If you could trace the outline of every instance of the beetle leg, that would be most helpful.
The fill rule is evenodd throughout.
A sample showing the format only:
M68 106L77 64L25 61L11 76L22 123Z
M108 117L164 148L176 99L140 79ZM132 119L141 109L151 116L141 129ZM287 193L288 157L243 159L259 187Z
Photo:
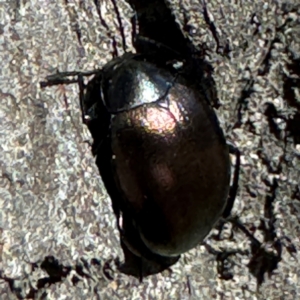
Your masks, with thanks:
M78 83L77 82L79 81L76 79L66 79L62 77L61 78L57 77L50 78L50 76L48 77L46 77L46 81L44 81L40 82L40 87L43 88L51 86L63 84L63 85L68 84Z
M89 87L84 84L84 76L89 76L99 74L102 72L98 70L83 72L72 71L74 72L64 72L51 75L46 77L46 81L40 83L41 88L45 88L45 87L63 84L70 84L77 83L79 87L79 97L82 121L86 125L88 126L90 121L97 118L95 111L96 111L95 104L91 105L90 103L86 103L86 99L88 99L89 95L86 96L85 93L86 88ZM72 77L77 75L77 79L69 79L66 77Z
M229 143L228 142L229 152L229 153L234 154L235 154L236 158L235 168L233 176L233 180L232 184L230 188L229 197L227 203L227 204L223 213L223 218L228 218L232 209L237 194L239 178L240 168L240 152L238 148L233 145Z
M81 72L77 71L63 72L58 72L58 73L47 76L45 81L40 82L40 87L43 88L56 85L65 84L71 84L78 83L78 75L79 76L86 77L91 76L97 74L102 71L98 70L92 70L94 71ZM75 77L76 75L77 79L68 79L68 77Z
M88 126L89 126L89 123L98 118L97 111L97 103L87 103L87 101L90 95L88 93L84 93L88 86L84 85L83 75L79 73L78 77L79 95L79 99L82 118L82 123Z

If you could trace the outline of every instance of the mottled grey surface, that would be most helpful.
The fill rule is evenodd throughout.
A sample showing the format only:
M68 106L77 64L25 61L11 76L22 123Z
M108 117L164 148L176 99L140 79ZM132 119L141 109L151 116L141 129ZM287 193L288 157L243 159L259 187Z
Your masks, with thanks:
M33 299L296 299L300 297L299 239L300 233L300 193L299 189L300 167L300 141L287 135L289 121L299 116L300 106L299 74L300 50L300 0L290 1L290 5L280 1L208 1L209 18L214 21L221 45L230 44L229 58L216 53L216 42L203 17L200 0L169 1L180 25L187 19L190 26L190 38L197 44L205 42L210 50L208 57L215 69L215 77L222 106L217 112L228 137L242 152L240 187L233 212L261 244L257 249L253 245L253 239L227 222L219 241L213 238L215 230L206 243L213 248L210 254L204 246L200 246L183 256L170 272L148 277L141 284L134 278L126 276L116 271L112 260L123 258L114 216L106 193L86 140L91 139L87 130L82 124L78 102L78 90L76 85L53 87L41 90L38 83L54 71L87 70L101 67L112 58L111 35L116 37L121 54L121 42L116 14L109 0L101 2L101 13L108 26L101 24L93 1L0 0L0 209L0 299ZM129 19L133 12L127 4L118 0L129 47L131 40L131 29ZM221 261L230 250L232 254L224 262L233 278L226 280L218 275L216 257ZM58 260L58 267L44 267L51 262L51 256ZM258 273L264 274L264 280L260 285ZM293 131L295 136L300 129L296 127Z

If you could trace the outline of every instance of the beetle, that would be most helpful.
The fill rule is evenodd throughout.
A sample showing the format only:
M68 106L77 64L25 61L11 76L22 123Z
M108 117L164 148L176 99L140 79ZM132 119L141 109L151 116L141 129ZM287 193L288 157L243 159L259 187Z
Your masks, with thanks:
M125 256L125 262L118 267L123 272L140 278L160 272L177 262L181 254L191 249L201 242L218 220L229 216L238 187L239 163L239 150L227 144L212 105L218 105L216 89L211 75L212 67L204 60L202 54L206 47L197 50L177 25L173 14L163 1L150 2L129 1L136 11L132 19L132 41L137 54L126 53L126 44L124 30L116 2L112 1L120 27L124 55L118 57L115 38L112 36L115 58L99 70L88 72L68 72L47 76L47 82L40 83L42 87L60 84L79 83L80 103L83 123L87 125L93 138L92 152L96 157L96 162L103 182L112 201L112 206L117 219L121 245ZM230 175L230 162L229 151L236 153L236 164L233 183L229 193ZM83 76L95 75L86 86L84 83ZM104 19L100 15L101 23L108 29ZM65 79L69 76L77 76L77 79ZM206 15L206 5L204 0L203 10ZM162 30L152 30L160 26ZM140 28L137 33L137 22Z
M230 185L231 167L229 149L215 113L208 98L207 87L201 85L200 80L195 80L195 74L190 63L181 69L167 60L158 60L144 54L125 53L109 62L100 71L96 71L93 79L85 87L82 76L89 74L77 73L80 90L80 101L84 122L88 127L94 140L92 150L103 181L110 197L120 233L121 243L125 256L125 263L119 267L121 271L141 278L148 275L158 273L177 262L181 254L193 248L202 241L222 215L226 207ZM57 76L50 76L42 86L63 83ZM75 75L75 73L66 73L61 75ZM72 80L64 83L76 82Z

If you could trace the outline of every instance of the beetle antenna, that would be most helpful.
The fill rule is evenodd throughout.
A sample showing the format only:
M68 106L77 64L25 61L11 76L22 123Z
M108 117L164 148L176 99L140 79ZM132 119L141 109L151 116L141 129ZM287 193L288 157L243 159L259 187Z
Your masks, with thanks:
M136 42L138 42L151 45L154 46L159 49L162 49L173 54L179 58L182 58L182 54L168 46L164 44L149 38L144 36L137 35L135 39Z

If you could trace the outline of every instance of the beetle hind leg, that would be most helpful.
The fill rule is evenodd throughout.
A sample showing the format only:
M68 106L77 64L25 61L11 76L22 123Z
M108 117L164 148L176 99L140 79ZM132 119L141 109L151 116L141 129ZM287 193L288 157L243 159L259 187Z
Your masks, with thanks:
M229 151L229 153L234 154L236 157L235 167L233 176L233 180L232 184L230 188L229 195L226 206L224 210L222 215L224 219L228 218L233 207L236 196L237 195L239 178L240 168L240 153L239 149L231 144L228 143Z

